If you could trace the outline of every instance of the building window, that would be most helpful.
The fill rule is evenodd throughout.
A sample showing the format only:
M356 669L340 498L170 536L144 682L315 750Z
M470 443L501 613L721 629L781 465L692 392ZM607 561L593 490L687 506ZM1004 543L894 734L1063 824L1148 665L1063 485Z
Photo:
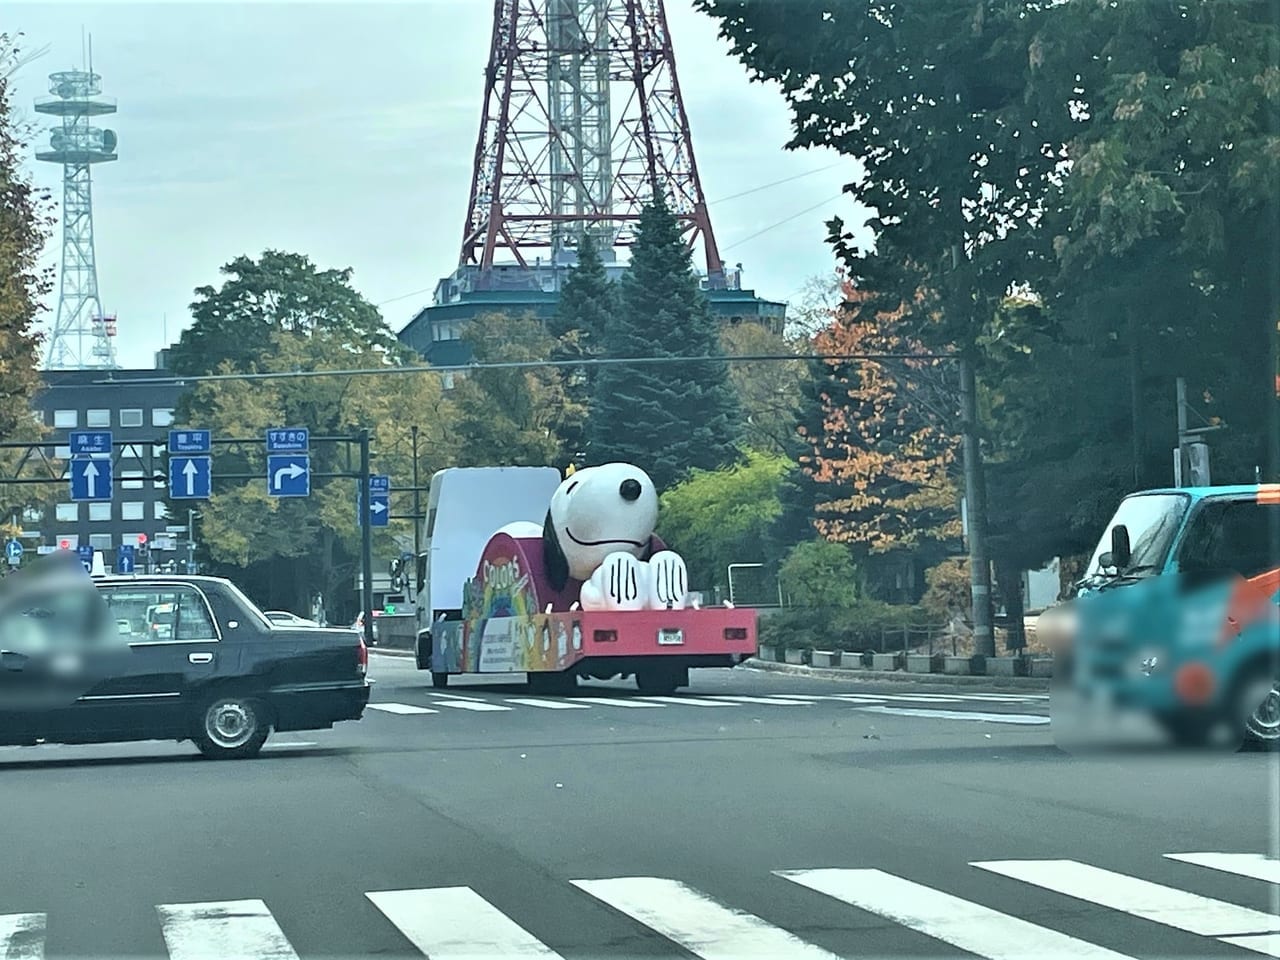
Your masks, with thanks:
M174 410L171 408L156 408L152 410L152 425L158 427L167 427L173 424L174 420Z
M106 428L111 426L111 411L108 409L89 409L86 414L86 426L91 427Z
M122 489L129 489L134 490L143 489L144 485L142 479L145 473L141 470L125 470L121 472L122 481L121 485Z
M60 503L56 505L55 513L55 517L58 522L78 522L79 518L79 503Z
M145 504L141 501L126 501L121 504L121 520L140 520L144 518L145 514Z
M110 502L91 502L89 505L89 518L90 522L103 522L112 520Z
M119 422L121 427L139 427L143 426L143 413L142 409L121 409L119 412Z
M89 537L89 545L96 550L108 551L112 549L113 545L113 535L108 533L106 534L91 534ZM110 561L106 561L104 557L104 561L107 566L111 565Z
M55 446L54 457L57 459L65 460L71 458L71 450L69 445Z
M78 410L54 410L54 428L74 428L78 426Z
M153 518L157 520L164 520L168 519L170 515L166 504L162 501L155 501L153 505Z

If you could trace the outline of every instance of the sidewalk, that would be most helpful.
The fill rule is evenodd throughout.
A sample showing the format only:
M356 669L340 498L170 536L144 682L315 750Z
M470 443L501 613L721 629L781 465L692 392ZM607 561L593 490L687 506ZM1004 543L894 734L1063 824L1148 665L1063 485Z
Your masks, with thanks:
M922 685L969 686L1047 691L1050 687L1050 679L1026 677L954 675L935 673L913 673L905 671L880 671L864 668L819 668L761 660L753 658L740 665L740 668L821 679L855 682L893 682Z

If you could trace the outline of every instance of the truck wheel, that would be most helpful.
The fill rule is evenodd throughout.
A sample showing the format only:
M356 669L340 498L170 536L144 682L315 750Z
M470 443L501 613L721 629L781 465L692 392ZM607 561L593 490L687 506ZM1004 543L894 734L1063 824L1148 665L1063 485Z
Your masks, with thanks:
M432 686L435 688L447 688L449 681L449 674L444 672L431 671Z
M416 668L420 671L424 671L430 669L431 653L431 639L429 634L417 636L414 647Z
M1233 704L1242 720L1244 745L1257 749L1273 751L1280 750L1280 679L1269 679L1264 676L1240 683Z
M544 695L563 696L570 696L577 690L577 674L570 672L557 673L547 672L529 672L527 676L527 684L530 692Z
M239 694L226 694L215 697L200 713L195 741L201 753L208 759L243 759L255 756L261 751L270 731L267 710L261 702Z
M664 695L668 696L674 694L679 686L681 677L678 671L662 666L639 668L636 673L637 687L641 693L651 695Z

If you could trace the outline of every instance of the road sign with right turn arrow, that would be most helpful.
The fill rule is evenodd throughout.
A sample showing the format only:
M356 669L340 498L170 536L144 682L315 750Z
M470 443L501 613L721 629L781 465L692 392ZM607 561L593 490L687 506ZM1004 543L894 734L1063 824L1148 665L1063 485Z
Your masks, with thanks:
M310 492L310 459L308 454L282 454L267 456L267 479L269 495L277 497L308 497Z

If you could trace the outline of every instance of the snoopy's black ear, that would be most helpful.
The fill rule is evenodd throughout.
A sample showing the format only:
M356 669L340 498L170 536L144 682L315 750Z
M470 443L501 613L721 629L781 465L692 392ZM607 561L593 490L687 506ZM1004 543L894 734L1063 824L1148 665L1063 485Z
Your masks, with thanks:
M558 592L563 590L569 580L569 569L567 559L560 544L553 523L551 513L549 509L544 522L543 537L544 559L548 580L553 588Z

